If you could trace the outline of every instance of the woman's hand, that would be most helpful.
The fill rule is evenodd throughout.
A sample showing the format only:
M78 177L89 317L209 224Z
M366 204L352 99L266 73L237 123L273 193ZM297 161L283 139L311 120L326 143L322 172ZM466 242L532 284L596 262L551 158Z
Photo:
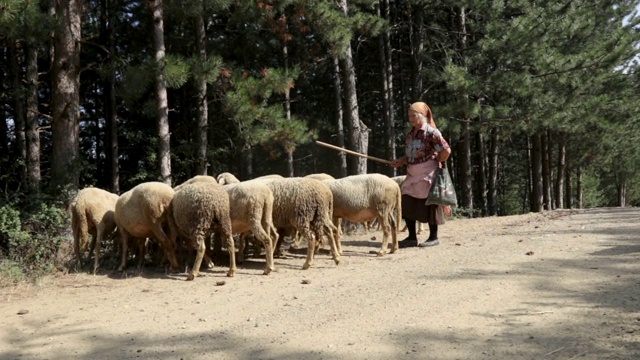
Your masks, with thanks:
M405 160L404 158L400 158L398 159L394 159L390 165L391 166L395 168L397 168L403 166L405 164Z

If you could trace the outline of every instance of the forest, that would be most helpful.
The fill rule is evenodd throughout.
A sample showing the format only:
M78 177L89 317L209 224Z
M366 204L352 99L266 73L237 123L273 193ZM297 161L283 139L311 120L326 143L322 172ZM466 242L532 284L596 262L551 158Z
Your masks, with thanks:
M160 181L174 186L196 175L230 172L242 180L273 173L291 177L324 172L336 177L375 172L393 176L404 171L318 146L316 140L384 159L403 156L403 137L409 128L406 112L411 103L424 100L433 110L435 121L454 151L448 162L458 196L457 217L500 216L557 209L639 205L640 201L640 57L640 0L280 0L144 0L0 0L0 247L3 253L32 254L24 239L63 237L68 220L64 210L77 190L91 185L119 194L144 181Z

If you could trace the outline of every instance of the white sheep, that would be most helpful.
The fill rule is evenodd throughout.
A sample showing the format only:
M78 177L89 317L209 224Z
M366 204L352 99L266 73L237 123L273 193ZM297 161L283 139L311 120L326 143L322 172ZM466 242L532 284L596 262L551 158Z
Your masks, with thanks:
M406 176L407 175L399 175L401 176L396 176L390 178L395 181L401 188ZM421 222L416 221L417 227L417 233L418 235L422 233L423 225ZM404 226L399 232L403 232L407 230L407 227L406 222Z
M197 175L180 184L173 187L174 191L178 191L183 187L189 184L205 182L218 184L218 180L215 177L207 175ZM214 265L212 260L208 253L205 252L204 259L207 265L207 268L212 268ZM208 250L211 245L210 239L206 239L205 245ZM178 258L180 258L181 263L184 253L177 253ZM176 245L176 249L178 252L178 248Z
M377 252L378 256L382 256L386 253L390 235L392 240L392 245L390 253L394 253L398 248L397 231L397 219L401 219L401 191L397 183L385 175L379 174L361 174L333 180L325 180L324 183L328 185L333 194L333 213L334 225L339 229L340 219L345 219L354 222L362 223L377 219L381 225L383 233L382 248ZM340 236L337 229L336 240L339 251L341 251Z
M310 174L303 177L308 178L319 180L321 181L326 180L331 180L335 179L334 177L328 174L324 173L312 173L314 174Z
M112 234L116 228L115 215L114 217L116 203L119 197L118 195L95 187L88 187L79 191L70 204L71 219L71 223L74 240L74 249L77 260L81 267L83 264L82 252L87 252L87 245L88 233L92 236L88 259L90 259L92 252L95 252L93 273L95 274L98 268L101 244L104 238Z
M230 206L230 214L232 225L232 233L241 233L239 244L239 261L242 262L244 257L245 240L244 236L249 232L253 233L254 237L263 243L266 255L265 254L266 265L263 273L267 275L274 269L273 258L273 249L278 238L278 234L272 220L274 196L271 190L264 182L251 180L238 183L225 185L224 188L227 192L229 196Z
M283 179L284 177L278 174L268 174L266 175L260 176L253 179L254 180L266 180L279 179Z
M226 172L219 174L216 178L216 179L220 185L223 185L235 183L239 183L240 181L236 176L228 172Z
M146 182L138 185L121 195L116 203L115 216L117 228L122 242L121 261L118 271L122 271L126 265L128 240L131 237L142 239L154 237L160 243L172 269L177 271L178 265L175 253L174 244L163 230L163 226L167 224L168 208L175 192L169 185L159 182Z
M307 269L312 265L316 248L315 241L320 242L323 236L327 236L332 252L332 257L335 263L339 265L340 257L334 236L335 227L332 223L333 196L330 189L322 182L314 179L304 178L285 178L277 179L262 180L270 187L274 197L273 216L273 222L278 231L279 235L275 250L277 254L287 231L293 230L298 232L308 240L307 258L302 268Z
M218 180L214 177L207 175L197 175L193 177L178 185L173 187L174 191L177 191L182 187L186 185L198 182L203 182L218 183Z
M193 266L186 279L191 280L198 276L200 267L205 254L206 246L206 240L215 232L219 233L226 240L230 266L226 276L233 277L236 271L235 248L232 236L232 231L229 196L222 186L216 183L206 182L195 182L181 187L174 195L169 208L169 225L171 242L175 242L178 235L184 237L192 247L197 248L197 253Z

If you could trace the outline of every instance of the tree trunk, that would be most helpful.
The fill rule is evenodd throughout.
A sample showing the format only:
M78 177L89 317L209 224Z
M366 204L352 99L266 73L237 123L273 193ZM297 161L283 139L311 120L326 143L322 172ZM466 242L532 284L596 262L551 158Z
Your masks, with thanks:
M618 180L617 189L617 202L619 207L626 207L626 195L627 183L624 179L620 179Z
M564 209L564 202L563 204L564 197L564 187L566 164L566 140L564 134L560 133L556 138L558 139L558 153L556 174L555 187L555 197L556 201L555 205L556 209Z
M65 188L71 190L77 190L79 183L79 175L82 170L78 168L79 150L79 90L81 33L83 0L56 1L55 11L62 23L55 32L54 39L54 49L52 95L53 118L52 123L52 151L51 184L54 189Z
M9 159L9 133L7 121L7 112L3 110L0 110L0 159ZM5 94L7 89L3 86L0 86L0 109L5 109L6 102L4 102L8 100ZM0 84L5 84L5 76L7 75L5 71L0 71ZM5 172L5 168L2 167L2 165L9 165L0 161L0 171ZM5 61L5 56L8 54L2 54L0 57L0 61Z
M423 90L422 69L423 71L423 58L424 44L422 40L424 29L424 5L413 5L411 8L411 30L410 34L411 50L411 94L412 102L421 101Z
M8 137L7 114L5 111L0 111L0 157L3 159L9 159L8 142ZM0 107L4 108L5 103L4 102L4 96L0 96ZM4 72L0 71L0 82L4 81ZM0 166L0 172L5 170Z
M462 140L459 146L459 150L458 161L460 169L460 182L462 187L461 192L461 201L462 207L469 209L470 214L473 214L474 207L472 161L471 147L472 135L470 128L470 124L472 120L469 115L467 108L469 97L467 93L463 91L459 94L460 98L464 100L463 119L460 135ZM457 46L461 49L466 48L466 15L465 8L461 7L457 15L457 29L460 35ZM458 64L466 69L466 60L463 54L456 59Z
M285 151L287 155L287 173L288 177L294 177L293 147L286 147ZM290 89L288 86L285 90L285 111L287 122L291 122L291 104ZM288 77L289 75L289 62L288 49L285 38L283 46L283 59L285 72L285 76Z
M551 159L550 150L549 131L545 130L541 138L542 140L542 176L543 196L544 210L552 210L551 183Z
M460 136L461 140L457 148L458 157L457 155L459 171L459 183L461 187L459 196L460 202L460 206L466 209L471 213L474 208L473 199L472 169L471 158L471 138L469 120L467 119L462 122Z
M23 66L21 63L25 57L23 55L24 51L22 42L18 41L10 41L9 50L9 62L12 80L14 107L14 126L15 146L20 160L14 163L18 165L19 180L22 185L26 185L27 171L25 166L27 159L26 146L27 148L25 126L26 122L25 117L25 92L22 83L22 79L23 75L21 70Z
M197 141L196 145L197 151L196 171L198 175L207 175L208 161L207 153L208 147L208 115L207 92L207 83L204 74L196 74L197 108ZM196 44L199 61L203 64L207 61L206 39L205 24L200 12L195 18Z
M364 154L368 154L368 146L369 130L365 124L360 120L356 88L355 66L353 62L353 58L351 44L346 47L341 63L343 73L344 97L345 99L346 117L349 133L349 146L351 150ZM367 174L367 162L365 158L352 156L350 163L350 169L352 174ZM340 5L345 15L348 15L347 8L347 0L340 0Z
M490 131L490 141L488 163L489 163L488 186L488 195L487 193L488 210L487 214L490 216L498 215L497 197L498 197L497 189L498 173L498 160L499 146L498 142L499 138L497 130L493 127Z
M105 119L105 154L107 165L107 170L110 192L120 194L119 181L118 141L117 110L115 85L116 83L116 71L114 68L114 55L115 49L114 26L115 17L111 7L112 3L111 0L101 0L102 11L101 22L101 31L102 43L109 51L107 61L109 70L104 79L103 83L104 93L103 91Z
M337 133L337 146L344 148L345 144L344 124L343 121L344 115L342 97L341 74L339 62L339 58L335 57L333 58L334 66L334 77L335 113L335 117ZM346 153L342 152L338 152L339 176L342 177L346 177L348 173L347 166Z
M531 189L530 210L533 212L541 212L542 210L543 196L542 191L543 187L542 184L542 150L541 137L538 132L531 137L531 149L530 153L531 161Z
M26 99L27 110L26 119L26 154L27 180L28 190L30 194L39 194L41 185L40 150L38 95L38 56L37 47L32 44L27 44L27 71L26 76L28 89Z
M379 38L379 51L381 67L383 99L383 118L385 126L386 148L387 149L386 156L389 159L396 159L395 123L393 103L393 73L389 30L384 30ZM379 16L389 21L390 17L389 0L381 0L379 8ZM389 166L389 176L397 176L397 169Z
M480 202L480 210L483 216L486 216L487 212L488 203L487 196L487 180L485 164L486 162L486 157L485 142L483 134L480 132L476 132L476 140L477 144L476 153L477 168L476 173L476 183L477 195Z
M573 185L572 180L573 182L571 170L567 167L565 167L565 175L566 187L565 198L566 208L568 209L572 209L573 207Z
M165 49L164 36L163 13L163 0L154 0L151 4L152 8L153 22L153 46L155 53L155 59L157 67L155 77L155 90L157 113L158 147L158 156L161 181L167 184L171 185L172 180L170 154L170 134L168 112L168 101L166 81L163 74L165 62Z
M253 155L251 147L245 146L244 150L242 153L242 155L244 163L244 179L252 179L254 178L252 161L253 163Z
M582 167L578 165L576 172L576 193L577 207L578 209L582 209L584 204L583 203L583 178Z

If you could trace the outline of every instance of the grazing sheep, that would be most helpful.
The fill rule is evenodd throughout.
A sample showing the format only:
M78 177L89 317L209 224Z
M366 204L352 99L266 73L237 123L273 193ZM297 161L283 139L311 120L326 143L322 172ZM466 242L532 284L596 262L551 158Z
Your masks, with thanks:
M219 174L216 178L217 182L221 185L223 185L235 183L239 183L240 181L236 176L228 172L226 172Z
M406 177L406 175L400 175L402 176L397 176L390 178L393 180L401 187ZM423 225L421 222L416 222L417 224L417 233L418 235L422 233ZM398 231L403 232L407 230L407 227L405 223L405 225L402 229Z
M121 195L116 203L115 216L118 232L122 241L121 263L117 271L121 271L126 267L128 237L143 238L155 237L160 243L173 270L178 270L178 265L175 254L174 244L163 230L163 226L167 223L167 210L175 192L169 185L159 182L146 182L138 185Z
M181 187L174 195L169 207L169 224L171 241L175 242L178 235L184 237L192 247L196 248L197 252L193 267L188 275L187 280L192 280L198 276L200 267L205 254L206 240L215 232L220 233L222 237L226 239L229 256L230 267L227 276L233 277L236 271L235 250L232 233L229 196L222 186L216 183L206 182L195 182Z
M211 176L205 175L197 175L180 184L173 187L174 191L178 191L183 187L189 184L205 182L219 184L216 178ZM214 266L212 261L209 255L205 251L204 259L206 262L208 269ZM185 254L178 250L177 241L176 246L177 256L181 264L185 255ZM205 243L206 249L210 249L210 240L211 239L207 238Z
M176 186L173 187L174 191L177 191L182 187L186 185L198 182L203 182L218 183L217 179L211 176L205 175L197 175Z
M71 220L74 242L74 249L77 260L81 267L83 264L82 252L87 251L87 242L88 234L91 234L92 238L91 246L89 248L89 260L93 251L95 254L93 273L96 273L99 263L99 256L102 240L114 232L116 225L114 214L117 200L120 196L101 189L92 187L88 187L79 191L70 204Z
M324 183L328 185L333 194L333 213L334 225L339 229L340 219L345 219L354 222L362 223L377 219L381 225L383 232L382 248L377 252L378 256L382 256L386 253L390 235L392 240L392 247L390 253L394 253L398 249L397 232L397 219L401 219L401 191L397 183L385 175L379 174L360 174L334 180L325 180ZM339 251L341 251L339 230L336 230L336 241Z
M252 232L255 237L264 244L266 264L263 274L267 275L274 269L273 258L273 249L278 238L278 234L274 226L272 218L274 200L274 196L271 190L264 182L258 181L246 181L240 183L225 185L224 188L227 192L229 196L230 206L230 214L232 225L232 232L241 234L239 245L239 261L242 261L244 257L245 240L243 235L248 232Z
M283 179L284 177L278 174L270 174L266 175L260 176L259 177L252 179L255 180L264 180L279 179Z
M328 238L332 252L332 257L335 263L339 265L340 257L334 236L335 227L332 223L333 196L330 189L322 182L314 179L302 178L285 178L264 180L271 190L274 196L273 217L273 222L278 231L279 236L276 246L276 253L278 253L284 237L287 231L296 230L308 239L307 258L302 268L307 269L312 265L316 248L315 241L320 242L323 235Z
M334 177L328 174L324 173L313 173L315 174L310 174L303 177L308 178L319 180L321 181L326 180L331 180L335 179Z

